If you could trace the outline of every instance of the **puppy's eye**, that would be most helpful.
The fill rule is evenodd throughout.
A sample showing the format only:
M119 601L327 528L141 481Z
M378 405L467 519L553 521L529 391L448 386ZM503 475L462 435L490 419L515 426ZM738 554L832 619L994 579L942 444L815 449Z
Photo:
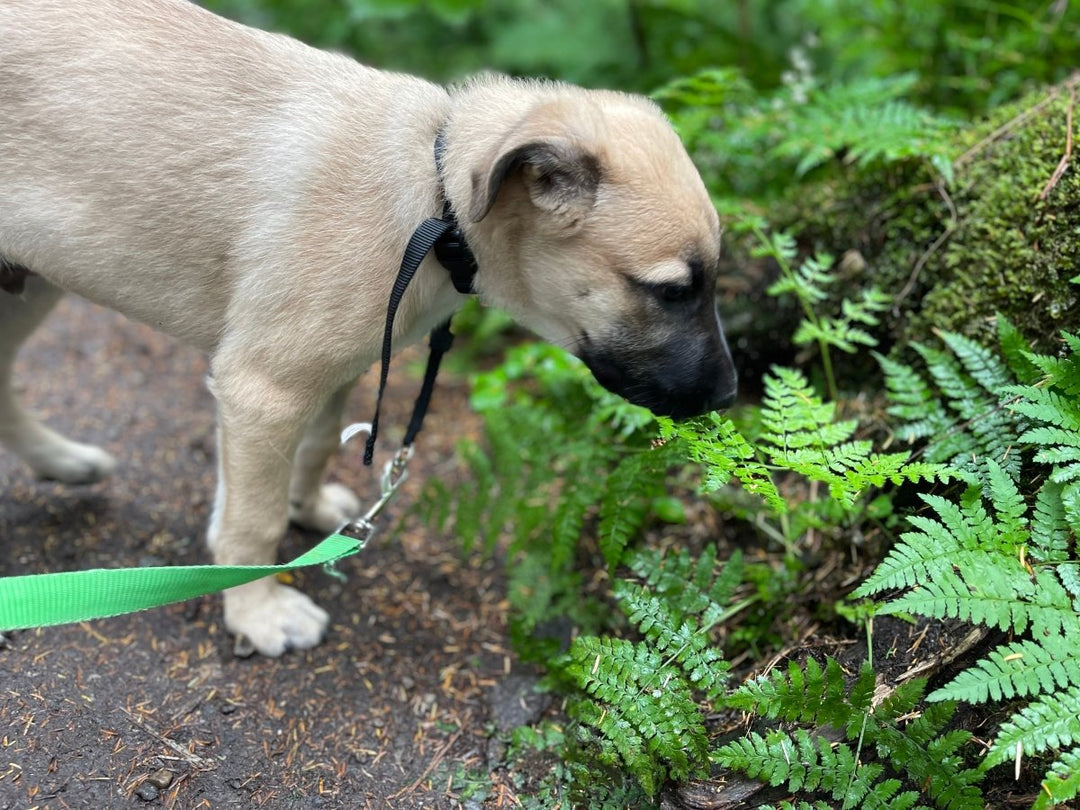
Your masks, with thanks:
M680 303L688 301L695 296L695 289L694 285L681 284L677 283L665 283L652 286L653 291L657 298L666 303Z

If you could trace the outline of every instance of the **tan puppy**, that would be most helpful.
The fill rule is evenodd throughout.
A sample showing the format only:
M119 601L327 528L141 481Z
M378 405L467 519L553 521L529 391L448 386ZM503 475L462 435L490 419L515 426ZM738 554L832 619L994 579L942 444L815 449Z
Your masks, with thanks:
M66 289L164 331L209 353L219 413L219 486L208 538L216 563L272 564L287 520L328 533L358 511L354 495L320 480L335 447L344 399L354 380L377 358L388 297L407 240L415 227L450 200L479 264L475 285L481 300L505 308L526 326L581 356L605 386L659 412L686 416L726 405L734 395L735 376L713 303L719 244L718 220L702 182L676 136L654 105L642 98L554 84L485 77L450 91L413 77L368 69L349 59L227 21L183 0L38 0L0 4L0 284L0 393L0 439L41 475L74 483L98 480L114 466L109 454L50 432L14 401L10 380L15 350ZM328 615L297 590L269 578L225 593L225 625L269 656L318 643ZM445 270L429 255L398 312L395 348L414 342L463 303ZM442 178L436 170L432 145L441 130L446 143Z

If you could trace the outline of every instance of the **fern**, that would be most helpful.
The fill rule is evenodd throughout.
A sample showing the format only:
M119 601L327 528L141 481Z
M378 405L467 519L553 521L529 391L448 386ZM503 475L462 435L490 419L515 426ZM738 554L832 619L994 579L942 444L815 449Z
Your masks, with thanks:
M652 648L665 657L665 663L673 663L677 665L692 688L703 693L708 701L718 698L726 683L726 674L729 667L717 649L711 646L708 636L694 619L673 610L665 600L651 595L639 586L620 580L614 588L614 593L631 623L638 628Z
M695 695L714 702L725 689L729 667L711 641L707 631L718 620L742 578L741 556L715 571L715 549L693 562L685 552L675 552L666 559L651 551L638 551L628 559L632 569L642 572L645 585L618 579L613 592L624 614L642 637L639 641L580 635L550 666L549 681L558 683L571 692L568 713L587 728L578 741L590 743L596 757L609 763L614 755L651 796L665 778L680 779L705 772L709 747L702 713L695 701Z
M1050 767L1042 784L1042 790L1033 806L1032 810L1045 810L1055 804L1062 803L1075 798L1080 794L1080 748L1074 748L1063 753Z
M716 573L717 554L715 546L708 545L695 561L686 550L671 551L666 556L650 549L637 549L625 562L649 589L668 602L672 610L684 615L699 615L702 629L707 630L715 625L726 610L743 579L744 567L742 554L736 551Z
M1029 704L1003 724L984 763L987 768L1012 759L1018 749L1028 755L1052 748L1068 747L1080 742L1080 686L1072 686L1039 699Z
M949 471L941 465L908 462L909 453L879 454L872 452L871 442L849 440L857 428L854 420L835 421L835 404L822 402L801 373L796 370L774 367L773 373L765 377L765 397L761 412L764 429L760 441L772 465L796 472L811 480L826 483L833 498L849 507L869 488L889 482L896 483L949 477Z
M665 475L667 469L675 460L670 445L626 455L607 476L604 493L600 501L598 537L599 546L610 571L622 561L625 550L632 538L638 534L644 525L654 501L666 492Z
M903 76L892 79L867 79L816 90L809 95L806 105L793 116L787 132L773 151L778 158L800 157L795 171L802 176L844 151L846 161L861 166L879 162L893 162L909 158L928 157L939 167L947 168L947 134L952 128L951 123L896 98L909 86Z
M814 304L827 300L830 295L824 288L833 283L834 279L829 270L833 264L833 256L823 253L818 253L806 259L797 270L784 274L765 290L770 295L776 297L787 294L795 295L798 300ZM763 244L750 252L754 256L781 256L787 259L795 258L796 244L794 238L786 232L779 232L764 240Z
M977 784L982 775L976 770L964 768L959 750L971 737L966 731L942 732L952 717L954 704L937 704L903 727L898 719L908 714L922 697L926 682L917 679L904 685L874 707L875 674L867 663L849 688L836 660L828 659L824 669L810 658L802 668L791 661L786 674L776 673L746 683L728 699L728 705L767 717L814 727L829 726L841 731L848 741L860 740L863 747L858 755L845 743L832 745L800 728L792 734L777 732L764 736L754 734L727 744L712 755L715 762L776 785L785 784L789 790L824 791L844 807L912 807L919 798L918 792L900 792L900 775L921 786L939 808L982 808L982 800ZM869 762L870 745L879 761Z
M693 700L690 689L677 667L664 663L661 655L647 645L608 637L583 636L575 640L568 651L557 663L558 675L575 683L588 696L569 702L568 711L571 717L594 729L617 750L628 771L635 776L648 793L654 794L665 776L678 779L701 773L708 751L708 743L701 714Z
M722 766L745 772L749 776L775 786L786 784L788 790L826 793L843 808L877 808L881 810L908 810L916 805L918 794L913 791L901 792L901 782L896 779L880 779L884 767L877 764L856 765L856 756L850 746L841 743L835 745L802 729L798 729L791 734L777 731L764 736L754 732L717 752L714 758Z
M945 349L919 344L912 344L926 366L933 384L928 383L912 366L875 354L883 370L890 403L887 413L901 420L897 432L901 439L911 442L928 438L923 454L929 462L945 463L966 475L969 481L977 480L984 459L995 460L1016 481L1020 475L1020 454L1016 451L1028 422L1002 404L1016 395L1011 388L1018 376L1028 380L1035 365L1018 347L1016 330L1006 319L998 317L999 341L1007 358L1005 362L969 338L949 332L940 333Z
M939 402L921 380L905 394L898 387L913 380L914 370L891 361L882 362L894 397L893 413L918 427L911 433L921 436L927 427L942 428L945 409L965 421L950 443L931 440L927 455L940 458L960 447L970 477L975 483L957 503L939 496L920 495L935 516L916 515L908 519L917 531L907 532L855 596L893 589L903 590L880 609L886 613L910 613L982 623L1021 637L999 647L929 696L930 701L1028 700L1002 725L982 765L986 768L1024 756L1067 747L1044 778L1045 795L1036 806L1076 797L1080 784L1076 748L1080 735L1080 575L1075 544L1080 525L1080 339L1066 332L1061 336L1068 351L1054 357L1025 351L1013 327L999 318L999 337L1003 360L964 337L944 334L945 350L919 349L945 399ZM1025 465L1043 468L1033 478L1041 482L1030 505L1019 487ZM928 415L915 423L920 401ZM1024 561L1029 552L1035 568Z
M729 417L715 412L701 418L677 423L667 418L659 418L661 440L665 442L678 441L683 444L685 453L689 460L701 465L704 471L702 489L707 492L721 489L735 476L748 492L760 496L772 511L783 514L787 508L787 502L780 494L769 470L758 460L753 446L743 437Z
M1072 686L1080 686L1080 650L1075 641L1058 634L1051 634L1037 641L1027 639L1000 646L973 667L962 672L948 684L929 695L929 700L960 700L975 703L1032 696L1042 693L1049 693Z

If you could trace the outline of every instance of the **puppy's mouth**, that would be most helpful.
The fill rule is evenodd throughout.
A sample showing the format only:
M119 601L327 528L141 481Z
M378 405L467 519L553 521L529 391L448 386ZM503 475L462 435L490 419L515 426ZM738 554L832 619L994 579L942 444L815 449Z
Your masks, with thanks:
M688 418L728 407L733 403L737 392L737 379L732 359L721 334L712 351L702 353L700 346L689 352L684 343L636 353L606 351L595 345L585 334L580 344L578 355L603 387L632 403L647 408L657 415L680 419Z

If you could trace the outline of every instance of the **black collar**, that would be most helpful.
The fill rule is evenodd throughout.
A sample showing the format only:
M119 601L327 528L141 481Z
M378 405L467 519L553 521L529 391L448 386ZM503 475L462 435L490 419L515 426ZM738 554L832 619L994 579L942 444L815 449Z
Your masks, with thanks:
M433 247L437 260L449 271L453 285L458 292L466 295L474 293L474 280L477 270L476 260L461 231L456 217L446 194L443 179L443 158L445 150L445 135L441 129L436 137L434 145L434 155L437 175L443 190L444 202L442 220L450 224L448 228L438 239Z

